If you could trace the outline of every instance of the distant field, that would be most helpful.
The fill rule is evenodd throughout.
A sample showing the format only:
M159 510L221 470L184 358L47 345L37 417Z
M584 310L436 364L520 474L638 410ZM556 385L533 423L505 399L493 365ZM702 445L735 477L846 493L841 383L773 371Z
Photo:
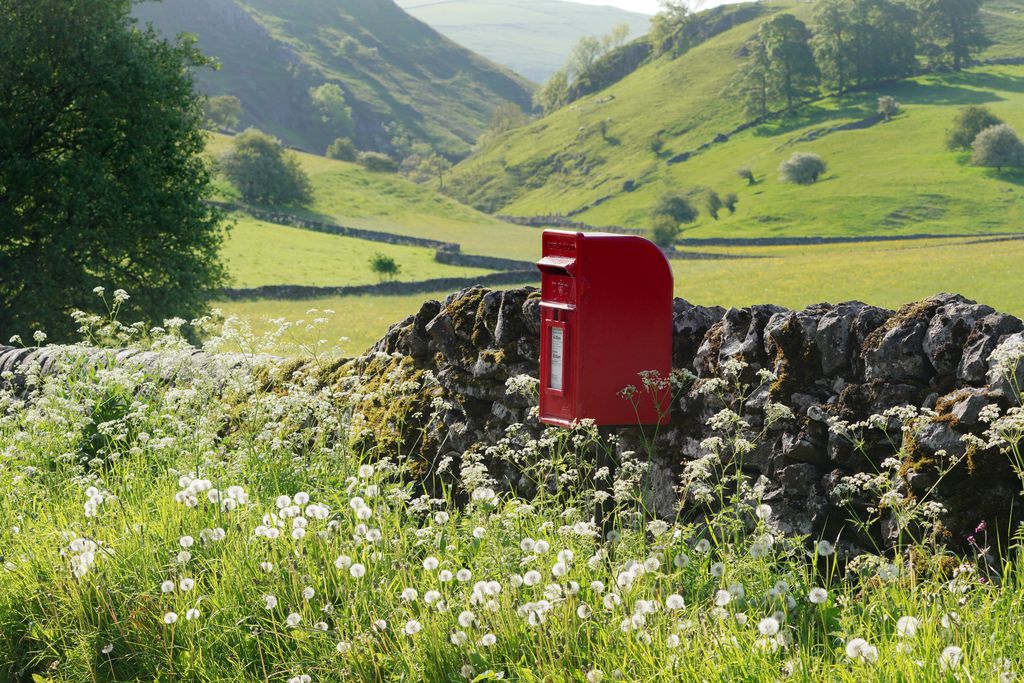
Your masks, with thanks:
M463 252L533 260L539 253L539 236L537 230L509 225L437 193L432 189L417 185L396 174L370 172L356 164L337 161L310 154L296 153L313 184L314 200L311 205L302 209L271 207L277 210L339 223L344 225L457 243L461 245ZM232 138L211 133L207 151L209 156L216 157L228 150ZM223 199L236 200L238 196L226 182L218 180L218 188Z
M967 240L930 240L877 244L832 245L828 246L718 249L706 251L761 256L765 258L718 261L674 261L677 295L701 305L745 306L757 303L774 303L798 309L814 303L858 300L891 308L944 291L960 293L1004 311L1024 317L1024 241L966 244ZM389 325L418 310L423 301L448 295L444 292L400 297L352 297L305 301L269 301L217 303L226 313L244 316L260 329L268 328L267 318L305 319L308 308L330 308L336 311L318 338L334 340L344 335L350 339L341 348L347 354L362 351L383 335Z
M373 284L379 280L368 263L374 254L380 253L394 258L401 270L396 279L402 282L444 277L469 277L490 272L480 268L466 268L440 264L434 260L434 249L373 242L361 239L333 235L263 222L239 213L223 254L235 287L255 287L263 285L288 284L331 286Z

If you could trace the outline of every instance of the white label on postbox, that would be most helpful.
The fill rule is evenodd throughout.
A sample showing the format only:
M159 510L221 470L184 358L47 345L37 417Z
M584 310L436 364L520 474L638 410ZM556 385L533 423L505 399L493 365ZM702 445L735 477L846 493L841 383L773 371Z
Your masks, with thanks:
M564 346L564 328L554 327L551 330L551 347L550 370L550 388L561 391L563 388L563 368Z

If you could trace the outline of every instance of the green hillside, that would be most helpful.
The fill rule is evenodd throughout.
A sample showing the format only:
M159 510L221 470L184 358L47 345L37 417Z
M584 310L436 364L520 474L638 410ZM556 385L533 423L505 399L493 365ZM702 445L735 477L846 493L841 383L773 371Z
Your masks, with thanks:
M640 36L648 32L650 16L606 6L585 5L561 0L395 0L402 8L456 42L539 83L544 81L565 63L573 46L584 36L604 36L618 23L629 24L632 36Z
M289 144L321 153L340 131L323 123L308 91L325 83L340 86L351 110L354 128L350 132L361 149L390 150L394 131L384 127L399 124L408 137L427 141L449 156L464 156L487 124L494 109L506 101L529 106L530 86L524 79L459 46L401 10L392 0L166 0L137 4L135 15L169 35L185 32L197 35L200 50L220 61L220 70L199 73L198 87L209 95L234 95L243 102L242 128L252 125L276 135Z
M1021 179L968 167L964 157L944 150L945 133L958 109L967 104L985 104L1016 127L1024 130L1024 66L982 66L959 74L932 74L841 98L828 98L802 108L796 118L778 119L734 135L676 164L668 160L697 149L747 122L742 105L730 92L730 84L742 60L742 49L764 19L755 19L722 33L673 60L666 56L642 67L608 89L582 99L526 127L510 133L456 168L453 186L461 198L492 211L515 215L570 214L587 223L648 226L651 207L663 193L706 189L739 194L738 212L715 221L704 215L687 235L691 237L858 234L966 233L1021 229L1023 215ZM999 0L987 3L984 16L993 43L982 57L1024 56L1024 1ZM797 150L820 153L831 166L824 182L808 187L781 184L777 177L778 164ZM875 113L877 97L891 93L903 104L904 112L891 123L862 127L860 123ZM786 10L809 22L813 9L808 3L776 2L765 5L766 16ZM761 182L750 188L735 172L739 166L751 166ZM853 130L831 130L851 123Z
M539 251L539 246L534 244L539 231L530 228L511 226L442 195L427 187L415 184L396 174L371 172L356 164L333 160L321 156L296 152L299 162L310 178L313 189L313 200L304 210L287 207L265 207L300 216L338 223L350 227L381 231L460 244L464 252L520 259L532 259ZM229 136L211 134L207 149L208 156L215 158L227 150L231 140ZM219 199L238 201L237 194L224 180L218 179Z

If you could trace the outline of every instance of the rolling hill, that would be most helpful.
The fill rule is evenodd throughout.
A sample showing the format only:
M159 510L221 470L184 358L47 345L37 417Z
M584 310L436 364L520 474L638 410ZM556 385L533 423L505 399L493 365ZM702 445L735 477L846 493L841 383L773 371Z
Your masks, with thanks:
M546 80L565 63L573 46L584 36L604 36L617 24L624 23L630 26L632 36L639 36L648 32L650 16L613 7L578 4L561 0L395 0L402 8L452 40L539 83Z
M957 74L931 74L840 97L825 98L803 107L795 118L780 118L736 132L749 122L729 85L742 61L742 48L766 17L784 10L810 22L813 7L807 3L783 0L763 5L763 15L724 31L674 59L663 57L645 64L619 81L521 129L510 132L456 167L451 187L462 200L496 213L527 216L563 213L590 224L648 227L651 206L666 192L711 190L739 195L738 211L714 221L705 214L686 235L693 237L944 233L1020 231L1024 221L1022 178L969 167L964 156L944 150L945 133L958 109L968 104L985 104L1017 128L1024 130L1024 66L985 65ZM982 58L1024 57L1024 1L989 0L983 13L992 43ZM777 178L778 164L796 150L820 153L831 167L824 181L808 188L783 184ZM893 95L903 104L903 113L889 124L873 121L878 96ZM750 187L735 174L738 167L751 166L760 182Z
M208 95L235 95L243 104L242 128L252 125L277 136L290 145L321 153L340 132L324 123L310 96L310 90L325 84L339 85L352 112L354 141L363 149L390 150L395 131L384 128L397 123L409 138L425 140L442 153L454 158L465 155L487 124L494 109L506 101L529 107L531 96L530 85L524 79L454 43L407 14L391 0L166 0L136 4L134 14L143 22L150 22L165 35L195 34L200 50L220 61L220 69L197 73L198 88Z

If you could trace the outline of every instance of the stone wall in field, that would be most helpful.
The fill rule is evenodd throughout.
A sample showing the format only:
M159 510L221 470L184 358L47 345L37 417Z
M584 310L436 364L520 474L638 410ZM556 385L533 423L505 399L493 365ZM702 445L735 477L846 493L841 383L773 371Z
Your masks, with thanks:
M897 532L893 517L868 495L851 490L849 477L885 472L884 462L902 448L901 460L889 475L897 490L913 500L943 503L949 543L960 546L982 520L992 529L1009 529L1011 512L1020 508L1021 484L1004 452L982 445L968 446L961 436L985 432L985 406L995 405L1005 412L1017 402L1013 385L996 366L996 359L1024 345L1024 324L1018 319L955 295L943 294L891 311L858 303L822 304L798 311L767 305L725 310L675 301L673 365L691 374L672 406L672 423L659 432L651 453L650 505L659 515L672 516L681 502L688 511L701 509L693 488L678 486L685 471L709 453L705 440L715 434L707 422L727 405L709 387L735 381L736 360L745 364L738 380L752 388L742 407L753 445L741 464L751 483L762 479L764 495L785 531L839 538L853 550L888 546ZM530 415L533 400L507 390L506 380L517 375L538 376L540 295L531 287L499 291L475 286L422 305L419 311L393 326L367 354L326 367L296 359L282 364L278 382L306 372L352 397L360 446L399 447L421 459L424 482L436 477L437 463L449 458L456 473L464 452L485 454L516 423L539 435L541 427ZM934 410L934 418L904 433L898 418L859 431L859 447L829 424L835 420L857 422L901 405ZM44 373L61 361L56 351L0 348L0 385L19 386L22 368L41 362ZM491 473L501 484L529 495L531 485L507 462L488 459ZM647 459L638 429L619 430L620 450ZM156 355L125 352L123 362L158 364ZM880 519L862 530L847 522L853 514ZM767 425L766 418L782 403L793 415ZM954 460L960 462L940 481L936 473ZM1024 386L1024 363L1020 366L1015 386Z
M859 303L823 304L796 311L770 305L724 310L675 301L673 365L697 377L674 402L671 426L660 433L654 446L651 503L659 514L672 515L681 495L676 489L686 465L708 454L701 442L714 434L706 422L726 406L707 390L708 383L731 378L730 361L744 361L741 380L754 389L743 409L753 432L761 432L770 403L788 405L794 415L766 427L742 465L753 481L762 476L769 482L765 499L792 532L839 537L863 549L888 545L897 529L888 514L863 534L847 523L852 510L867 518L873 503L867 495L851 495L847 477L858 473L877 474L903 445L903 459L892 475L899 489L913 498L943 503L949 542L958 545L984 520L990 529L1006 529L1011 508L1019 508L1021 485L1006 456L997 449L968 448L961 435L983 433L982 408L993 403L1007 410L1017 401L1010 383L993 368L993 351L1024 344L1024 325L1019 319L955 295L943 294L906 306L895 312ZM539 296L532 288L498 291L473 288L424 304L419 312L394 326L372 351L409 358L415 366L433 371L449 405L441 432L423 443L443 445L433 459L495 444L511 423L537 424L528 417L531 402L506 390L506 380L521 373L537 376L539 351ZM891 418L885 429L861 429L861 447L829 427L832 418L855 423L901 405L933 410L938 416L904 439L899 418ZM638 430L621 430L622 450L643 451ZM938 483L936 473L954 459L962 461ZM509 486L527 486L494 462ZM760 370L770 371L776 378L762 383Z

